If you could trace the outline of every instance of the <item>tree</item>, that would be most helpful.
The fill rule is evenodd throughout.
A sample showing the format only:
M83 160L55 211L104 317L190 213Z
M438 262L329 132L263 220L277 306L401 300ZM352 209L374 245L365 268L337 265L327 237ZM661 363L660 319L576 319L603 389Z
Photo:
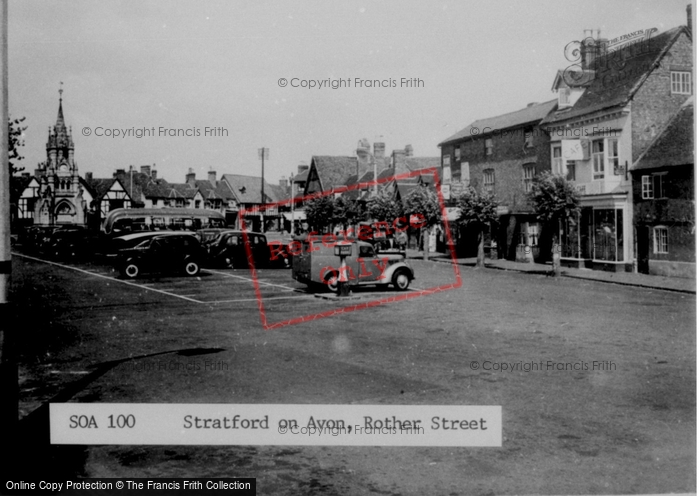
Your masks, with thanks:
M423 241L423 256L424 260L428 260L429 250L429 237L427 236L428 230L439 223L442 218L442 214L435 190L429 187L419 187L414 188L407 196L404 201L404 213L408 216L415 216L419 218L417 224L421 226L421 234ZM410 224L415 225L415 221Z
M580 196L573 183L569 181L563 176L553 174L549 172L545 172L533 178L533 185L529 197L533 204L536 214L540 220L551 228L552 236L552 252L553 272L556 277L560 275L559 225L565 222L572 223L577 219L580 212Z
M8 155L11 175L24 171L24 167L20 167L17 162L21 161L24 157L20 155L19 149L24 146L24 132L28 127L21 125L25 119L25 117L14 119L14 120L10 118L8 122L9 132L9 150Z
M371 220L393 222L394 220L402 215L402 205L393 198L392 194L385 190L367 200L367 212Z
M359 205L354 201L345 196L341 195L333 201L333 207L332 222L337 225L338 224L342 225L345 230L349 225L354 225L361 215Z
M498 221L497 208L498 204L492 193L480 193L470 186L457 200L457 205L460 210L460 216L457 222L463 226L470 224L476 225L478 232L478 241L477 262L476 267L484 267L484 235L489 230L492 223Z
M319 196L308 201L305 206L305 210L307 221L312 231L325 232L328 226L332 223L334 215L334 201L332 197L328 195L324 196Z

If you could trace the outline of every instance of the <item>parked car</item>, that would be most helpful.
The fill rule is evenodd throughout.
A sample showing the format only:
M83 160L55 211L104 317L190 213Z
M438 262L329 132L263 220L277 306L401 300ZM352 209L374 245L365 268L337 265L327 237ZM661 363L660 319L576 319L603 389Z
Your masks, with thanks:
M264 268L269 266L271 256L266 237L263 233L247 232L245 238L242 231L223 229L217 232L211 229L197 231L198 237L202 242L207 253L207 264L219 267L234 267L241 268L248 267L247 254L245 239L247 237L254 263L256 268Z
M189 276L194 276L199 273L201 264L206 256L197 237L189 233L167 233L148 237L135 246L119 250L116 262L117 268L123 277L131 279L138 277L144 273L183 273Z
M54 230L42 243L40 250L44 255L56 260L65 261L73 259L77 259L88 258L98 251L102 240L100 233L89 230L81 226L65 226Z
M121 251L130 248L132 248L146 240L158 236L163 236L187 234L192 235L193 233L186 231L147 231L128 234L109 239L105 244L104 249L102 254L108 259L113 259L119 255Z
M416 277L412 268L407 262L403 254L389 253L376 253L373 245L367 242L354 240L347 243L350 253L346 258L348 286L353 287L368 285L388 286L393 285L397 290L404 291L408 289L411 281ZM324 286L337 293L340 274L341 259L335 253L335 248L339 243L324 243L320 240L307 238L295 241L297 247L292 250L292 278L308 285Z

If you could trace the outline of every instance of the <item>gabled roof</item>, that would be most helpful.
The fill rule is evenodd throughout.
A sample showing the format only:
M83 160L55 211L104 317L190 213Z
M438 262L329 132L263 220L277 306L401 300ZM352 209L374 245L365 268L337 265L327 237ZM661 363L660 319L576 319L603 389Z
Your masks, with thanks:
M115 178L94 178L89 180L85 178L85 182L89 190L95 199L99 199L103 197L111 188L115 181L119 180Z
M300 182L304 182L307 180L309 169L307 169L302 172L294 176L293 181L291 181L295 183Z
M236 174L224 174L221 179L227 182L236 198L240 203L247 204L257 204L270 203L278 201L277 192L269 183L265 182L265 201L261 201L261 177L251 176Z
M440 143L439 145L444 145L452 142L475 137L472 131L474 128L478 130L477 136L488 133L494 130L506 129L531 123L538 123L554 110L559 100L555 99L544 103L534 104L519 110L493 117L477 120L455 134Z
M649 146L640 156L630 170L639 170L682 165L694 164L694 104L691 97L669 121L665 128L659 133Z
M645 41L641 52L622 59L620 53L614 52L602 57L596 61L596 75L583 94L571 108L555 112L543 120L543 124L554 123L613 107L623 107L630 101L646 79L657 66L657 64L682 34L691 37L685 26L679 26L649 39Z
M357 157L353 156L313 156L311 162L310 170L315 168L321 183L321 187L323 191L329 190L336 186L345 185L347 178L357 171Z

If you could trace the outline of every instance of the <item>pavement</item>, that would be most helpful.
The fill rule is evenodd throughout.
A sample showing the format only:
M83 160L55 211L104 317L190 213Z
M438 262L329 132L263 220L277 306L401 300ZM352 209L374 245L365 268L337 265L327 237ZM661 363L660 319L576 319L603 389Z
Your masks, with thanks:
M565 277L590 280L621 285L686 293L696 294L696 280L692 278L677 278L626 272L611 272L588 269L562 268L561 275ZM511 261L503 259L485 259L485 268L515 271L539 275L550 275L552 271L551 264L526 263ZM428 256L430 261L445 263L453 263L452 259L449 254L437 253L432 253ZM476 257L471 258L456 258L456 263L463 266L476 267ZM423 259L423 251L408 249L406 255L408 259Z

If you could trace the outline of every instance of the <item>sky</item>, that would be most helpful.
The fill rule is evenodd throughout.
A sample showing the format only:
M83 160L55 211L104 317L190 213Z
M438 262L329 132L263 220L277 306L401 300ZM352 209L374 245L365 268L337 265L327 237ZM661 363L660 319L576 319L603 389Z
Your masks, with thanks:
M686 23L686 1L609 0L383 1L270 0L202 1L81 1L9 0L9 88L11 117L27 117L23 166L31 173L46 157L45 147L49 126L55 125L61 81L66 124L72 126L76 161L81 175L91 171L95 177L111 177L114 170L151 164L169 182L183 182L190 167L203 180L208 173L261 175L258 149L266 146L265 177L271 184L288 177L315 155L353 155L359 139L386 143L387 153L411 143L415 156L439 156L438 143L476 120L517 110L532 102L545 102L557 96L550 91L557 70L569 66L563 50L570 41L583 39L585 29L600 30L600 36L610 39L642 29L656 28L661 32ZM302 83L330 79L323 88L301 87ZM382 80L387 87L366 87L365 80ZM333 90L328 83L342 78L344 86ZM401 88L401 79L415 83Z

